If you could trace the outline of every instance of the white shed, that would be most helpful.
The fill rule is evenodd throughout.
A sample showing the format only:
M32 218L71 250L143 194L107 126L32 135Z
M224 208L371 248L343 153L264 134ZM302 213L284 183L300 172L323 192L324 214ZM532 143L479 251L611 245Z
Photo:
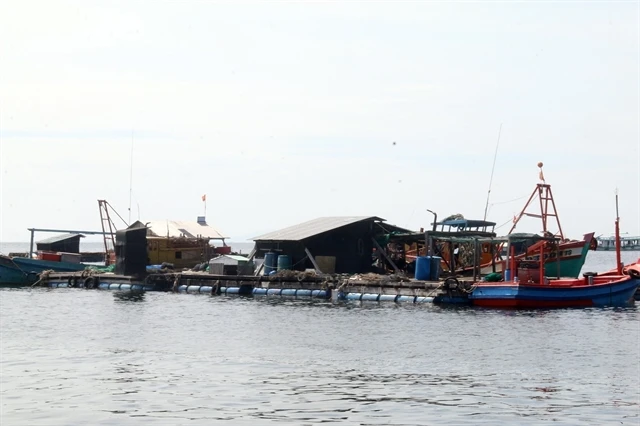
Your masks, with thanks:
M245 263L250 262L248 258L241 255L224 254L210 260L209 263L210 264L237 265L241 263Z
M209 273L219 275L249 275L253 274L254 267L253 263L246 257L239 255L224 254L209 260Z

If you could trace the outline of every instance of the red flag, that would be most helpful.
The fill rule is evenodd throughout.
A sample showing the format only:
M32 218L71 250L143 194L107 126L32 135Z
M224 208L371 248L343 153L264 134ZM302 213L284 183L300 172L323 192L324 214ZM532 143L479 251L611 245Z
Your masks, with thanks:
M206 200L206 194L202 195L202 201L205 202Z

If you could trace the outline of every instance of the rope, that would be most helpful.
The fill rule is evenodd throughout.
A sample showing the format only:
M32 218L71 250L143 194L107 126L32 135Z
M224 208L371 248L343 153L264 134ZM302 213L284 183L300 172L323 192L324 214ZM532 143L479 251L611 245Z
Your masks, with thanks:
M505 204L523 199L530 195L531 194L528 194L517 198L506 201L491 203L490 206Z
M31 289L32 288L36 286L42 282L48 280L50 276L50 274L56 272L53 270L45 270L39 275L39 279L35 283L31 285Z

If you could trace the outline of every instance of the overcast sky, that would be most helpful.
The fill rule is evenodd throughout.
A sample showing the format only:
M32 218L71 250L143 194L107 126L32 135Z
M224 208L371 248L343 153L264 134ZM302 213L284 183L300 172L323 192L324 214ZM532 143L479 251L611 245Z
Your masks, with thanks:
M0 160L1 198L0 241L28 241L27 226L100 230L97 198L107 199L128 221L130 164L133 159L131 220L194 220L203 213L202 194L207 194L207 221L236 242L320 216L376 215L411 229L430 226L429 208L443 217L457 212L475 220L483 217L500 123L502 129L487 218L503 225L519 212L538 180L537 162L543 161L546 180L552 186L565 234L578 239L583 233L612 234L615 216L614 191L619 188L622 231L640 235L639 11L637 2L514 2L510 3L378 2L255 3L188 1L89 1L68 2L0 1ZM540 232L540 223L531 218L518 230Z

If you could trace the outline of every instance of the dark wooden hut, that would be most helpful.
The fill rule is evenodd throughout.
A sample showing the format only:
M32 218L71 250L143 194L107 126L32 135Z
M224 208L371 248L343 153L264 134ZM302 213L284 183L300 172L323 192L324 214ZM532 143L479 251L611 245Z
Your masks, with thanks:
M387 224L384 219L374 216L350 216L348 217L325 217L319 218L254 238L256 244L254 257L260 259L265 258L265 254L269 252L290 256L292 269L297 270L314 269L327 273L364 273L373 271L373 252L375 247L380 248L375 238L393 232L409 232L408 230Z

